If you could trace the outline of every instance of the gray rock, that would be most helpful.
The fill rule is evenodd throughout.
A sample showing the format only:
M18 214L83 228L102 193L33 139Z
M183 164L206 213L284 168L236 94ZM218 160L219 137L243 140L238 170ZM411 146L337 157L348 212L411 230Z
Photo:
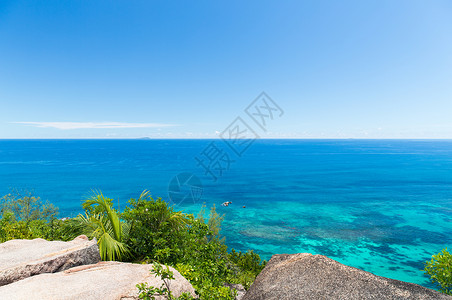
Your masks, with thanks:
M3 299L9 299L13 300L18 299L44 299L48 300L73 299L79 300L100 299L138 299L138 290L135 285L142 282L147 282L150 286L160 287L163 282L150 273L153 265L113 262L101 262L96 264L76 267L62 272L49 274L42 274L31 277L0 287L0 294ZM170 288L175 296L180 296L181 293L188 292L195 297L194 290L190 283L178 272L174 268L169 269L174 272L175 280L170 281ZM163 296L156 299L166 299Z
M276 299L280 300L309 299L376 299L380 300L391 299L452 299L451 297L415 284L400 281L377 276L368 272L344 265L325 256L302 253L290 255L286 254L274 255L249 289L242 300L269 300Z
M0 244L0 286L2 286L37 274L59 272L70 268L76 266L96 263L100 261L100 257L97 243L95 239L91 241L85 236L80 236L70 242L54 241L47 241L42 239L26 240L11 240Z

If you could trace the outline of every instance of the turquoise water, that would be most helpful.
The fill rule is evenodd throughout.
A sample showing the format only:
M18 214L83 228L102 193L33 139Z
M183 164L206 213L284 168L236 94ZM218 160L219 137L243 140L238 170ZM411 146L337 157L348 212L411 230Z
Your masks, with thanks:
M242 250L253 249L268 260L273 253L288 253L307 252L326 255L341 262L379 275L432 287L423 273L423 262L443 248L452 246L452 141L378 140L258 140L239 158L220 140L215 141L215 145L229 155L229 160L223 160L223 171L214 182L194 157L202 158L212 141L201 140L0 140L0 194L6 194L13 188L33 190L35 194L58 205L62 216L74 216L80 212L80 202L94 189L100 189L123 208L130 197L137 197L143 189L150 189L153 195L168 199L168 186L174 176L182 172L193 174L199 178L203 186L201 199L189 197L180 203L178 197L177 208L196 214L204 201L209 206L216 204L220 212L226 214L222 232L229 246ZM224 201L233 201L228 207L220 206Z

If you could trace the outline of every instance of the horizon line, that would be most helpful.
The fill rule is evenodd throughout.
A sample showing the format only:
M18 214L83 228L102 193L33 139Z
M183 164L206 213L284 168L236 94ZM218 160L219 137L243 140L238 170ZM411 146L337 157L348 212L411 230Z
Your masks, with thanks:
M100 137L94 137L76 138L66 137L64 138L0 138L0 141L7 140L221 140L223 139L218 137L202 138L175 138L161 137L157 138L145 137L137 137L133 138L125 137L120 138ZM412 138L408 137L404 138L361 138L350 138L328 137L312 137L308 138L304 137L266 137L264 138L258 138L255 140L452 140L452 138L431 138L427 137L423 138Z

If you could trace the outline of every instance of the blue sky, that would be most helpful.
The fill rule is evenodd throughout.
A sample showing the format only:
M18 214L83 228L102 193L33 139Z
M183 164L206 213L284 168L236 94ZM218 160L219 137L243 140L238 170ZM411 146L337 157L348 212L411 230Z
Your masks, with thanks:
M381 0L373 1L98 1L4 1L0 1L0 138L130 138L146 136L156 138L213 138L223 131L237 116L243 116L261 137L292 138L452 138L452 1ZM283 116L272 121L265 133L247 119L244 110L263 90L285 111Z

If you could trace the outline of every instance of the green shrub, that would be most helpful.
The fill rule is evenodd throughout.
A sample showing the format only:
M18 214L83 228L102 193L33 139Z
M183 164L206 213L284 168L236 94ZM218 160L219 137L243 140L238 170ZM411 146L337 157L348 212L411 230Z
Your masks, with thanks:
M239 269L234 275L229 282L234 283L238 283L243 284L244 288L248 290L250 286L257 276L262 270L266 266L266 261L261 261L260 256L256 253L251 250L246 252L236 251L232 249L227 258Z
M127 242L136 261L149 257L161 262L172 264L177 262L183 255L183 245L186 241L186 233L188 229L188 225L193 221L193 217L189 215L174 211L167 203L160 198L154 200L148 192L143 192L138 199L130 199L126 208L120 216L130 224L130 232Z
M0 222L0 242L3 242L14 239L29 239L42 238L48 240L59 240L66 241L74 239L78 234L72 232L72 226L69 220L64 221L57 219L51 219L50 221L42 220L32 220L27 222L23 221L16 221L8 214L4 214Z
M64 222L56 219L59 209L48 202L44 202L38 197L33 196L28 192L22 192L15 191L0 198L0 242L4 242L13 239L26 239L43 238L51 240L56 239L61 239L65 237Z
M441 292L447 294L452 295L452 254L448 253L447 248L442 250L443 251L436 255L433 255L431 260L426 262L425 271L430 277L432 282L438 285Z
M190 300L194 298L188 293L183 293L179 297L175 297L170 289L170 280L174 280L174 275L172 271L171 272L168 266L163 267L159 264L154 262L153 268L150 272L154 275L161 278L163 282L160 287L156 287L150 286L146 283L140 283L135 286L139 289L139 298L145 300L155 300L155 296L165 296L169 300Z
M21 221L28 222L34 220L50 220L56 217L59 209L47 201L44 202L38 197L33 196L31 192L25 191L23 192L15 191L0 198L0 215L3 219L4 214L9 214L8 218L12 221Z

